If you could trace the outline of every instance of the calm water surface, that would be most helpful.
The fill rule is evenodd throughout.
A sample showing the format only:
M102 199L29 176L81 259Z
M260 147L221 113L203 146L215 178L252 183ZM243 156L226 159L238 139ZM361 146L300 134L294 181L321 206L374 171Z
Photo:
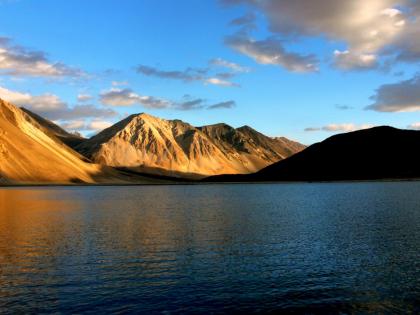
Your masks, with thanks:
M130 313L228 313L267 312L332 314L339 313L420 313L420 186L419 182L394 183L296 184L171 186L109 187L16 188L0 190L0 313Z

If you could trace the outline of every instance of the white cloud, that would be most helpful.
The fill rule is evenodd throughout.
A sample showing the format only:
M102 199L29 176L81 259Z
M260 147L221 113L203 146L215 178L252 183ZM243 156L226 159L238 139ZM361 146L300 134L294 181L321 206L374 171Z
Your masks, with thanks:
M141 105L146 108L153 109L158 109L189 110L195 110L205 108L211 109L224 108L229 108L236 104L234 101L223 102L212 105L207 104L206 100L199 98L192 98L188 95L185 95L181 101L174 101L156 97L141 95L130 89L123 89L111 88L110 90L102 92L100 95L100 99L102 104L110 106L124 106Z
M227 80L225 80L218 78L213 77L205 80L206 83L209 84L222 86L233 87L239 87L240 85Z
M67 130L72 132L77 131L100 131L109 127L113 125L113 123L108 121L97 119L95 119L90 121L84 120L79 120L59 121L55 121L55 123L60 125L63 128Z
M344 43L349 54L339 54L340 59L336 60L335 65L342 69L349 70L353 68L360 70L373 67L374 59L378 60L383 58L392 61L397 54L398 60L411 61L420 61L420 19L419 0L310 0L221 0L226 3L235 4L245 3L261 11L267 17L270 31L278 35L286 42L303 40L307 38L325 38L333 42Z
M111 83L113 87L124 86L128 85L128 82L126 81L112 81L112 83Z
M209 63L214 66L222 67L227 68L235 72L240 72L238 73L245 72L249 72L250 70L249 68L245 67L242 66L236 63L225 60L221 58L217 58L210 60L210 62Z
M258 63L268 65L275 65L280 66L290 71L303 73L308 72L314 72L318 71L318 60L312 55L303 55L296 53L286 52L280 41L273 39L262 40L258 41L239 34L225 38L225 43L232 48L252 58Z
M318 71L318 60L312 55L302 55L285 51L285 50L281 42L274 39L268 39L259 41L236 34L225 39L225 43L232 48L252 58L258 63L266 65L273 65L280 66L294 72L314 72Z
M102 104L112 106L129 106L137 104L140 104L147 108L166 108L171 106L171 102L163 99L156 98L149 96L143 96L136 93L129 88L123 89L113 88L108 91L106 91L100 94L100 100Z
M24 107L48 119L53 120L65 119L66 120L91 117L98 117L102 118L109 117L114 117L118 115L114 110L107 108L100 108L90 104L82 105L78 105L71 107L56 95L47 93L40 95L33 95L10 90L0 86L0 98L5 100L18 106Z
M366 129L374 127L374 125L370 124L362 124L346 123L342 123L338 124L334 123L333 124L329 124L322 127L311 127L305 128L305 131L310 132L318 131L337 132L347 132L359 130Z
M239 85L228 81L221 78L215 78L209 75L210 68L193 68L189 67L182 71L178 70L163 70L153 67L143 65L139 65L136 70L138 74L139 73L148 76L158 77L158 78L182 81L187 83L196 82L201 82L205 84L209 84L227 87L238 87ZM235 64L229 64L229 67L233 67L238 66Z
M359 125L351 123L345 123L343 124L330 124L323 127L322 126L322 130L332 132L347 132L359 130L366 129L374 127L374 125L370 124L363 124Z
M59 62L52 62L48 60L44 52L28 50L28 49L18 46L13 46L8 38L0 37L0 74L5 74L15 76L27 76L50 77L79 77L85 75L83 71L79 69L71 67Z
M417 123L413 123L407 126L408 129L419 130L420 130L420 122L415 122Z
M402 15L402 12L400 10L393 8L387 8L383 10L380 13L383 15L393 18L397 16Z
M54 121L54 123L59 125L63 128L67 130L72 131L80 130L84 129L85 123L85 121L83 120L74 120L72 121L68 121L62 122L58 121Z
M45 111L56 110L61 109L66 107L66 104L58 96L51 94L46 94L35 96L28 93L22 93L6 89L7 88L0 87L0 98L19 106L25 106L33 109L39 111Z
M77 96L77 100L80 102L86 102L91 100L94 98L91 95L87 94L80 94Z
M337 67L344 70L357 69L361 70L368 69L373 69L378 67L377 56L373 54L355 54L348 51L349 50L343 51L335 50L334 55L334 62Z
M114 124L108 121L98 120L94 120L90 122L85 129L86 130L102 130L107 128L113 125Z

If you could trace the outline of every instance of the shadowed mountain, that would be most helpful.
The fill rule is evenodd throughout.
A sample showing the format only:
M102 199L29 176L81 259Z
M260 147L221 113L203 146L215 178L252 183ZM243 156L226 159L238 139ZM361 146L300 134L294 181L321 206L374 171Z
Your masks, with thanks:
M130 116L77 146L76 150L97 163L117 167L123 167L142 172L182 177L201 177L209 175L228 173L233 174L254 172L266 166L283 159L301 150L304 146L294 142L270 138L248 127L244 127L236 129L225 124L221 124L199 127L195 127L180 120L165 120L144 113Z
M62 184L79 183L109 183L156 182L156 180L146 178L122 171L115 170L111 168L86 162L82 156L63 143L55 134L62 135L62 131L55 126L47 124L45 120L40 120L42 124L26 112L11 104L0 99L0 184L23 184L58 183Z
M315 181L348 180L395 179L420 178L420 131L402 130L384 126L332 136L324 141L310 146L304 150L282 161L273 164L256 173L247 175L225 175L209 177L204 181Z
M21 110L23 111L36 121L39 125L46 129L46 132L53 135L59 139L67 145L73 148L85 141L86 139L76 134L70 133L65 130L51 121L44 118L34 113L27 109L22 107Z

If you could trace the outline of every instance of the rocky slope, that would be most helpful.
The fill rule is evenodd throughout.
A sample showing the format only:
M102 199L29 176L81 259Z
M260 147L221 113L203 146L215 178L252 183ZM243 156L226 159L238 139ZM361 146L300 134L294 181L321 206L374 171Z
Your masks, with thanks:
M204 176L218 174L228 174L251 173L300 151L305 146L286 140L269 138L248 127L244 127L236 129L224 124L199 127L198 128L179 120L166 120L143 114L130 116L111 127L104 130L97 135L85 141L76 147L78 151L94 161L101 164L113 166L126 167L141 171L176 176Z
M207 178L206 181L313 181L399 179L420 178L420 131L404 130L383 126L333 136L319 143L313 145L287 159L281 161L267 167L256 173L247 175L224 175Z
M54 135L55 131L46 125L42 125L22 110L11 104L0 99L0 184L21 184L60 183L64 184L85 182L86 183L121 183L130 182L133 176L121 173L110 168L86 162L86 159L66 145Z
M67 145L73 148L78 145L82 143L85 139L79 135L68 132L56 124L36 114L25 108L21 108L22 112L23 111L37 122L41 126L43 127L44 131L50 135L52 135L59 139Z

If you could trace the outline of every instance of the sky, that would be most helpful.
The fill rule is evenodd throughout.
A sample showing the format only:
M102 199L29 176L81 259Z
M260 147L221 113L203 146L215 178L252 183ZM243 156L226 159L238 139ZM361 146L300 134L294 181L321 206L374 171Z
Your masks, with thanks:
M180 119L197 126L223 122L235 127L248 125L269 136L283 136L308 144L320 141L334 134L381 125L389 125L399 128L420 129L420 1L408 0L199 0L62 0L0 0L0 97L44 116L71 131L78 131L87 136L94 134L129 115L144 112L166 119Z

